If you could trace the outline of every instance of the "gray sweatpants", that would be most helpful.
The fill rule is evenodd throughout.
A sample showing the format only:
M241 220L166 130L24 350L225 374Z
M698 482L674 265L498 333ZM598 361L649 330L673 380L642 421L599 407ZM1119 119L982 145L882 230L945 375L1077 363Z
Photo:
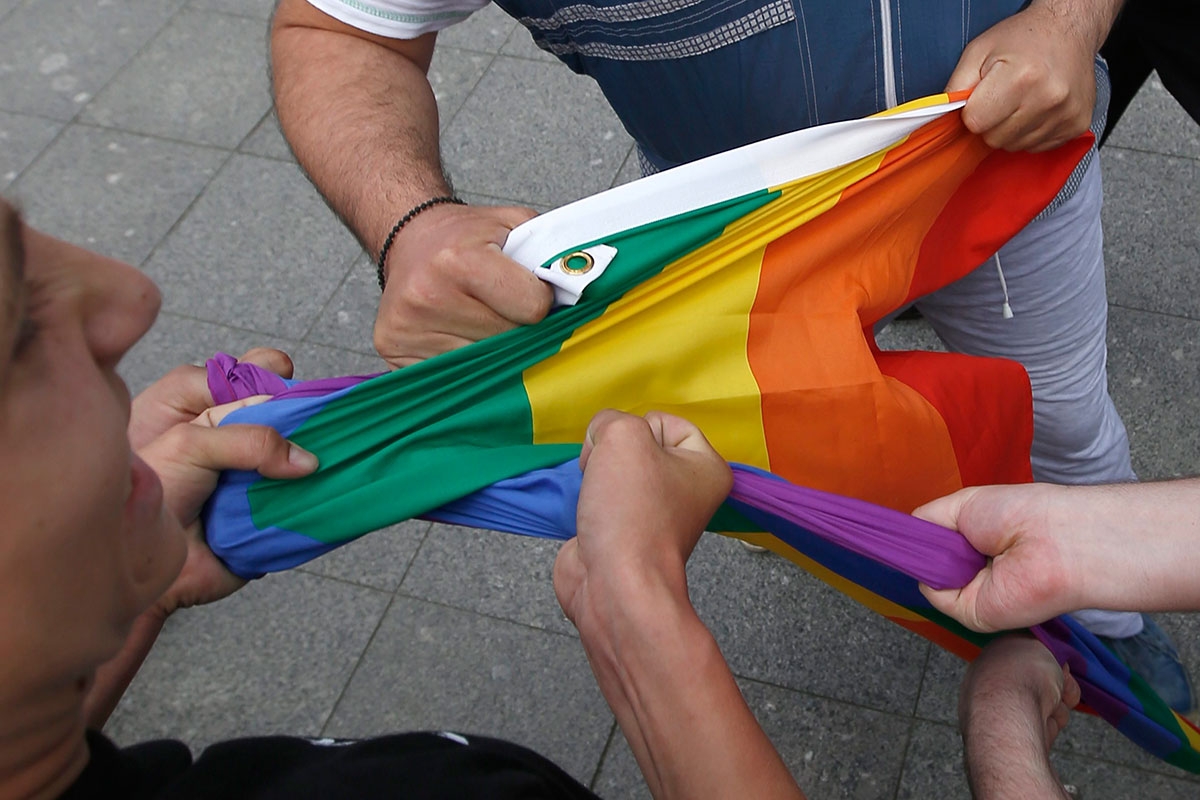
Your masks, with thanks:
M1014 359L1025 366L1032 384L1034 403L1033 473L1036 480L1068 485L1135 481L1125 428L1108 394L1106 366L1107 309L1100 216L1102 189L1098 160L1094 154L1075 194L1051 213L1035 220L1002 248L996 256L959 281L917 302L918 307L950 351ZM1075 615L1091 632L1112 637L1131 636L1142 629L1141 616L1135 613L1088 610ZM1005 286L1013 317L1004 318Z

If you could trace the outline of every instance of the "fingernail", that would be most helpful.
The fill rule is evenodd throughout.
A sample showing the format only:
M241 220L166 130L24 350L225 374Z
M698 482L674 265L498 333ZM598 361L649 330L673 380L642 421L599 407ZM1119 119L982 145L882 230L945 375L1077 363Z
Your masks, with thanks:
M298 446L293 443L289 443L288 461L292 464L310 471L315 470L318 465L318 460L316 456L310 452Z

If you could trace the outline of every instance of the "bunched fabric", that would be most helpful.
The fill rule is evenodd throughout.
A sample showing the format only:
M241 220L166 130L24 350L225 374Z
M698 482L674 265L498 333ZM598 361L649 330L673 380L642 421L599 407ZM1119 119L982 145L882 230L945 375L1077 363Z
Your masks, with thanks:
M229 414L224 423L268 423L321 459L318 472L299 481L270 481L252 473L226 472L205 514L209 544L234 572L246 577L289 568L375 529L415 516L564 540L572 535L580 474L575 462L590 417L601 407L675 413L696 423L735 469L735 489L710 528L766 545L878 612L968 659L985 640L932 610L916 589L918 579L937 587L964 586L984 562L959 535L901 513L968 484L1028 482L1032 416L1028 378L1014 362L941 353L880 351L871 333L876 323L913 300L956 280L983 262L1045 207L1092 144L1090 134L1047 154L994 152L960 123L961 98L941 95L874 117L798 131L645 178L536 217L511 232L504 252L554 286L558 307L546 319L388 374L291 383L222 355L209 363L210 384L217 402L266 392L273 400ZM1033 630L1082 683L1085 703L1153 754L1198 772L1200 733L1170 710L1093 637L1065 617Z

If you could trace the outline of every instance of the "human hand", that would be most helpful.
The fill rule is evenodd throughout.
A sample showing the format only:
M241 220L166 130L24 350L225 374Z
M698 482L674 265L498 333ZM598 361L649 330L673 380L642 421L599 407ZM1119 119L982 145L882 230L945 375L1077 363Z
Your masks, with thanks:
M606 409L595 416L589 426L580 457L583 478L577 512L577 537L562 546L554 567L554 587L561 606L577 628L587 614L614 598L628 597L647 583L657 584L686 599L685 564L706 524L732 487L731 469L692 423L665 413L649 412L644 418Z
M514 207L473 207L448 204L433 207L417 216L398 234L389 253L386 285L375 324L374 343L381 356L394 367L402 367L507 330L540 321L551 310L553 289L500 251L511 229L535 215L532 210Z
M1061 669L1047 648L1027 635L1011 635L990 643L970 666L959 693L959 722L964 744L966 768L972 797L987 798L1036 797L1068 797L1048 757L1057 735L1067 724L1069 712L1080 700L1079 687L1065 664Z
M318 467L315 456L290 443L271 427L256 425L217 426L233 410L265 401L264 395L206 408L190 421L174 424L139 450L138 454L157 474L163 486L164 505L168 519L180 525L186 537L187 555L181 571L151 612L163 618L179 609L214 602L236 591L246 582L229 572L207 546L199 517L204 504L215 488L220 472L225 469L255 470L267 477L280 479L297 478L310 474ZM180 377L175 379L181 387L186 382Z
M923 584L919 589L935 608L973 629L984 632L1025 627L1085 606L1081 599L1083 577L1077 570L1080 551L1098 544L1097 535L1073 510L1072 489L1044 484L968 488L918 507L913 515L959 531L977 550L990 557L987 565L962 589L935 590ZM1082 540L1083 532L1092 535L1091 542Z
M989 146L1002 150L1039 152L1052 149L1082 134L1089 127L1095 102L1094 58L1113 20L1099 9L1108 5L1107 0L1080 8L1064 8L1071 3L1048 0L1035 0L1030 6L986 30L967 45L947 85L948 92L974 88L962 112L963 123L972 132L981 135Z
M189 422L213 406L213 399L207 383L207 373L204 366L180 365L132 399L128 433L132 448L137 451L174 426ZM291 359L282 351L270 348L253 348L245 353L238 361L253 363L285 378L292 378L293 366Z

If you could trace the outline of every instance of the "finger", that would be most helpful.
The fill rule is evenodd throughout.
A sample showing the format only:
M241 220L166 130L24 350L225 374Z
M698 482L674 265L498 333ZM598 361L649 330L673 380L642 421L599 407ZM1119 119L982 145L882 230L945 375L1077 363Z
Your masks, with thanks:
M579 466L581 471L586 470L587 464L594 449L595 445L595 441L593 433L593 427L596 418L593 416L593 420L589 422L581 448L579 460Z
M959 529L959 521L963 508L971 497L977 492L979 487L970 487L931 501L913 510L912 516L955 530Z
M949 93L971 89L980 82L985 53L984 49L972 43L965 48L944 90Z
M978 606L979 587L985 578L984 569L966 586L960 589L949 589L937 590L924 584L919 584L919 590L935 609L955 619L967 627L978 632L988 633L997 631L1001 628L980 618Z
M1012 117L1020 109L1021 93L1015 90L1012 80L1012 69L1005 61L996 61L988 67L986 73L968 99L962 111L962 119L965 126L973 133L984 135Z
M495 218L510 230L538 215L536 211L527 207L517 206L495 206L487 209ZM503 241L497 243L503 246Z
M715 450L699 428L683 418L662 412L647 412L646 419L658 443L668 455L686 457L694 471L692 480L703 483L709 490L708 495L717 498L718 503L728 496L733 480L731 468L726 460Z
M211 428L217 428L226 417L231 413L238 410L263 403L271 399L271 395L256 395L240 399L228 403L210 407L205 409L190 424Z
M533 324L540 321L548 314L553 302L553 288L517 262L504 255L498 246L485 247L478 260L465 269L463 291L480 302L496 316L508 323L508 327Z
M388 361L404 358L427 358L541 319L548 313L553 295L552 289L519 265L500 255L492 247L473 251L463 263L456 263L443 274L431 268L388 282L377 316L375 326L375 346ZM506 270L513 270L506 278L502 275Z
M412 365L449 351L472 344L477 340L452 334L427 331L407 334L377 326L374 343L376 350L384 360L394 369Z
M285 439L279 432L267 426L258 425L233 424L217 428L201 426L179 426L180 436L185 437L176 450L194 467L216 471L230 469L256 471L268 478L284 479L301 477L311 473L319 466L316 456Z
M636 420L645 426L645 420L618 410L610 408L599 410L589 422L585 435L585 444L590 452L600 445L602 441L606 440L614 426L626 425L632 420Z
M254 364L286 379L290 379L294 373L294 365L290 357L281 350L263 347L255 347L244 353L238 361Z
M660 411L650 411L645 416L658 443L665 448L674 448L717 456L716 452L698 427L686 419Z

